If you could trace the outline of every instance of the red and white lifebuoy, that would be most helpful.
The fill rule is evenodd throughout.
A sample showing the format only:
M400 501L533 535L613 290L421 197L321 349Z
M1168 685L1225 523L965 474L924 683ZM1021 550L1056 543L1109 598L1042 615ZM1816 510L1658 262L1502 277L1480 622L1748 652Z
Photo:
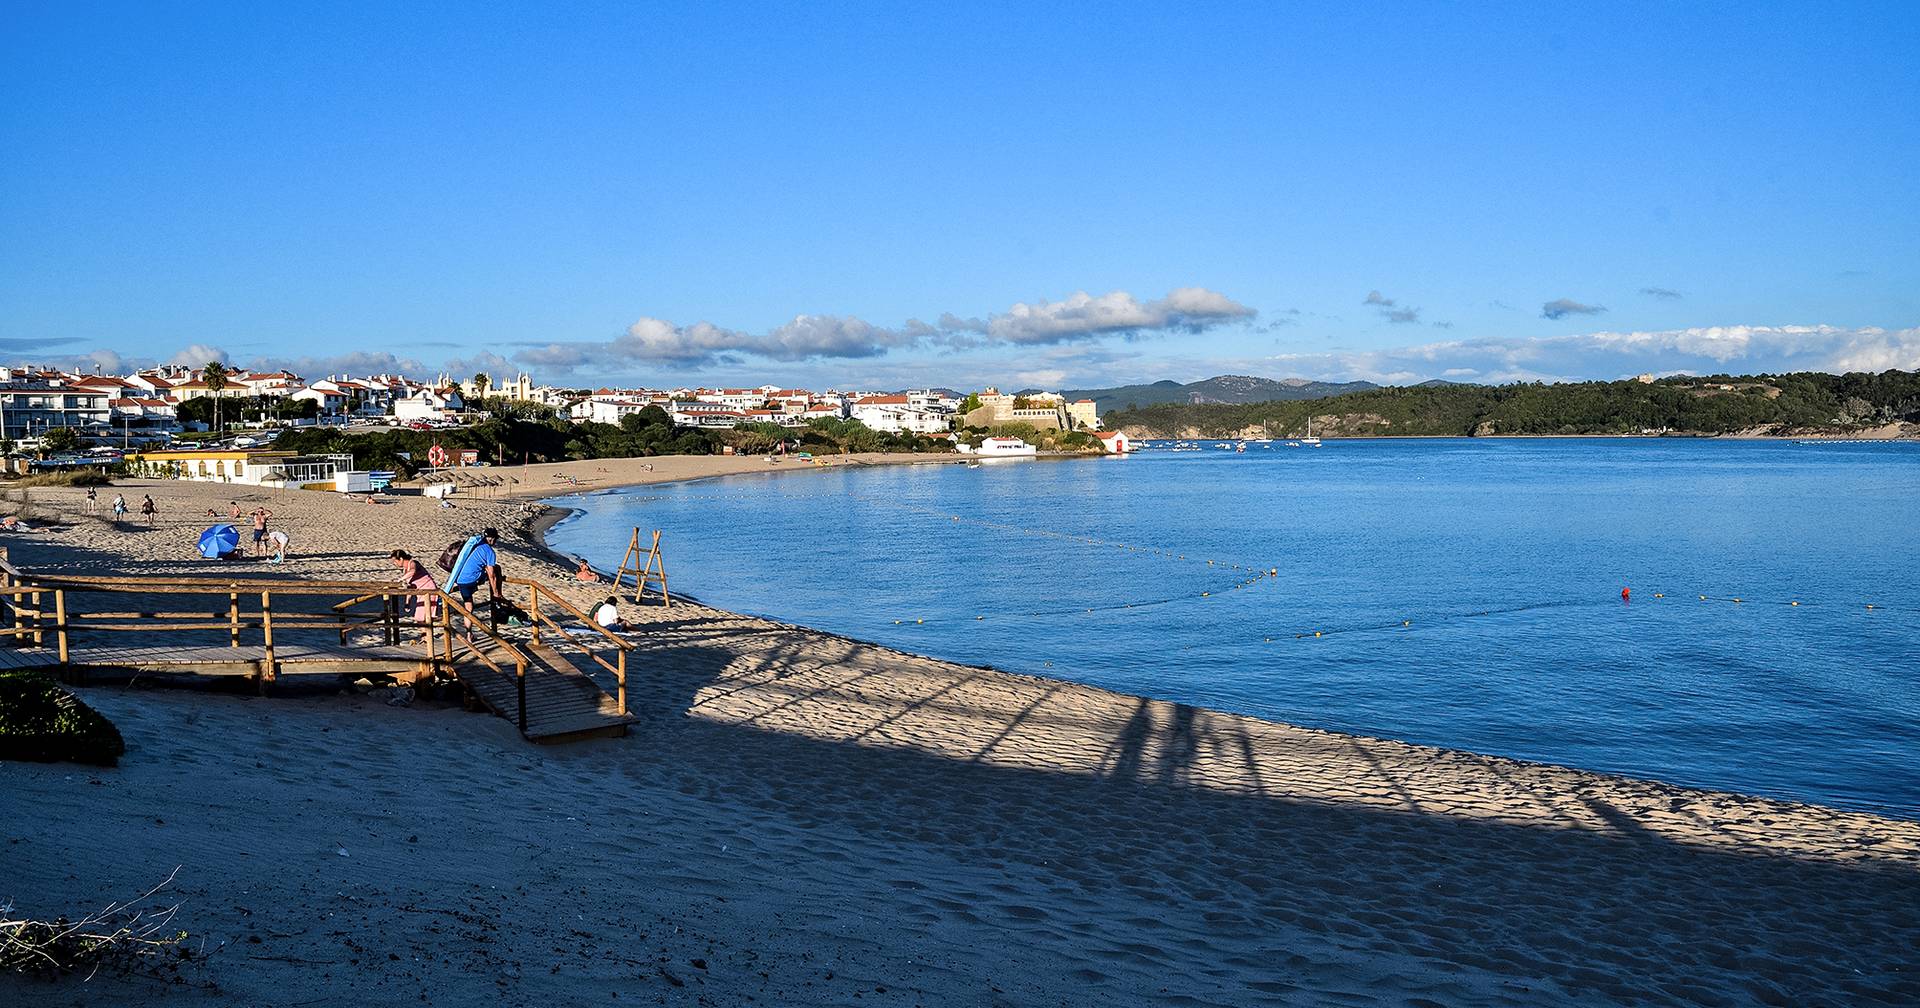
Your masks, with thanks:
M446 467L449 460L448 453L442 445L435 444L428 451L428 461L432 467Z

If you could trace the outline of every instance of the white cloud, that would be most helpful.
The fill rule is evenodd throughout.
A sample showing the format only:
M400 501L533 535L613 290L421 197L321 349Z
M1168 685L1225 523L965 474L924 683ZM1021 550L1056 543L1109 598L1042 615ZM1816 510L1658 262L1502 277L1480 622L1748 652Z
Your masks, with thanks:
M566 371L602 368L630 370L639 364L684 369L739 365L751 359L794 362L871 358L904 348L974 349L996 345L1027 346L1059 344L1111 336L1130 337L1178 332L1196 333L1224 324L1254 318L1255 310L1217 292L1197 287L1175 289L1161 299L1142 301L1122 290L1095 296L1080 291L1058 302L1021 303L984 319L942 313L936 325L913 319L894 327L877 325L853 316L801 315L764 333L752 333L701 322L686 326L655 318L640 318L620 337L606 343L563 342L525 348L513 355L520 364Z
M200 344L192 344L182 349L169 359L166 363L199 368L210 362L229 363L231 358L225 350L217 347Z
M985 332L990 338L1012 344L1049 344L1096 336L1127 335L1167 331L1198 332L1225 322L1251 319L1257 312L1221 294L1201 287L1180 288L1157 300L1142 302L1122 290L1095 297L1081 291L1059 302L1019 303L988 321Z
M1824 326L1724 326L1652 331L1603 332L1538 338L1453 340L1383 350L1282 354L1250 362L1272 377L1295 376L1333 380L1365 380L1399 385L1437 376L1486 383L1602 379L1615 379L1640 373L1777 373L1795 371L1845 372L1920 369L1920 328L1897 330Z

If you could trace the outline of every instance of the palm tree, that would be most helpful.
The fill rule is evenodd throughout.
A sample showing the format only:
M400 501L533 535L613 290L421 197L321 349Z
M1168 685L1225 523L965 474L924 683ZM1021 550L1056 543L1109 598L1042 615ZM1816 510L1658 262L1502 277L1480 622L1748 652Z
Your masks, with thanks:
M491 381L490 377L486 372L475 373L472 379L472 384L476 391L476 398L483 401L487 396Z
M224 364L213 360L205 365L202 372L202 378L215 399L214 413L215 421L215 432L218 433L220 426L220 394L228 384L227 378L228 372Z

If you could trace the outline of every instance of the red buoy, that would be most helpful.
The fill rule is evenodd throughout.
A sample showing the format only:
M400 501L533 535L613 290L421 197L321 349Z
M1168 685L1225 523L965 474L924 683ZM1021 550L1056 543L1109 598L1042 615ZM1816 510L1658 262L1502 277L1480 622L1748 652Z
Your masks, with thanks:
M1623 587L1620 594L1623 602L1630 601L1630 587Z

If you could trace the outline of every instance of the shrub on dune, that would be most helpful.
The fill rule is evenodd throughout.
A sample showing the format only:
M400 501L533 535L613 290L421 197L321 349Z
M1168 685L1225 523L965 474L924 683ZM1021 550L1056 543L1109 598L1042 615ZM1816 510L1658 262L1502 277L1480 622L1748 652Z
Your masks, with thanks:
M124 741L113 724L41 672L30 670L0 671L0 758L49 762L66 761L113 766L124 752Z

